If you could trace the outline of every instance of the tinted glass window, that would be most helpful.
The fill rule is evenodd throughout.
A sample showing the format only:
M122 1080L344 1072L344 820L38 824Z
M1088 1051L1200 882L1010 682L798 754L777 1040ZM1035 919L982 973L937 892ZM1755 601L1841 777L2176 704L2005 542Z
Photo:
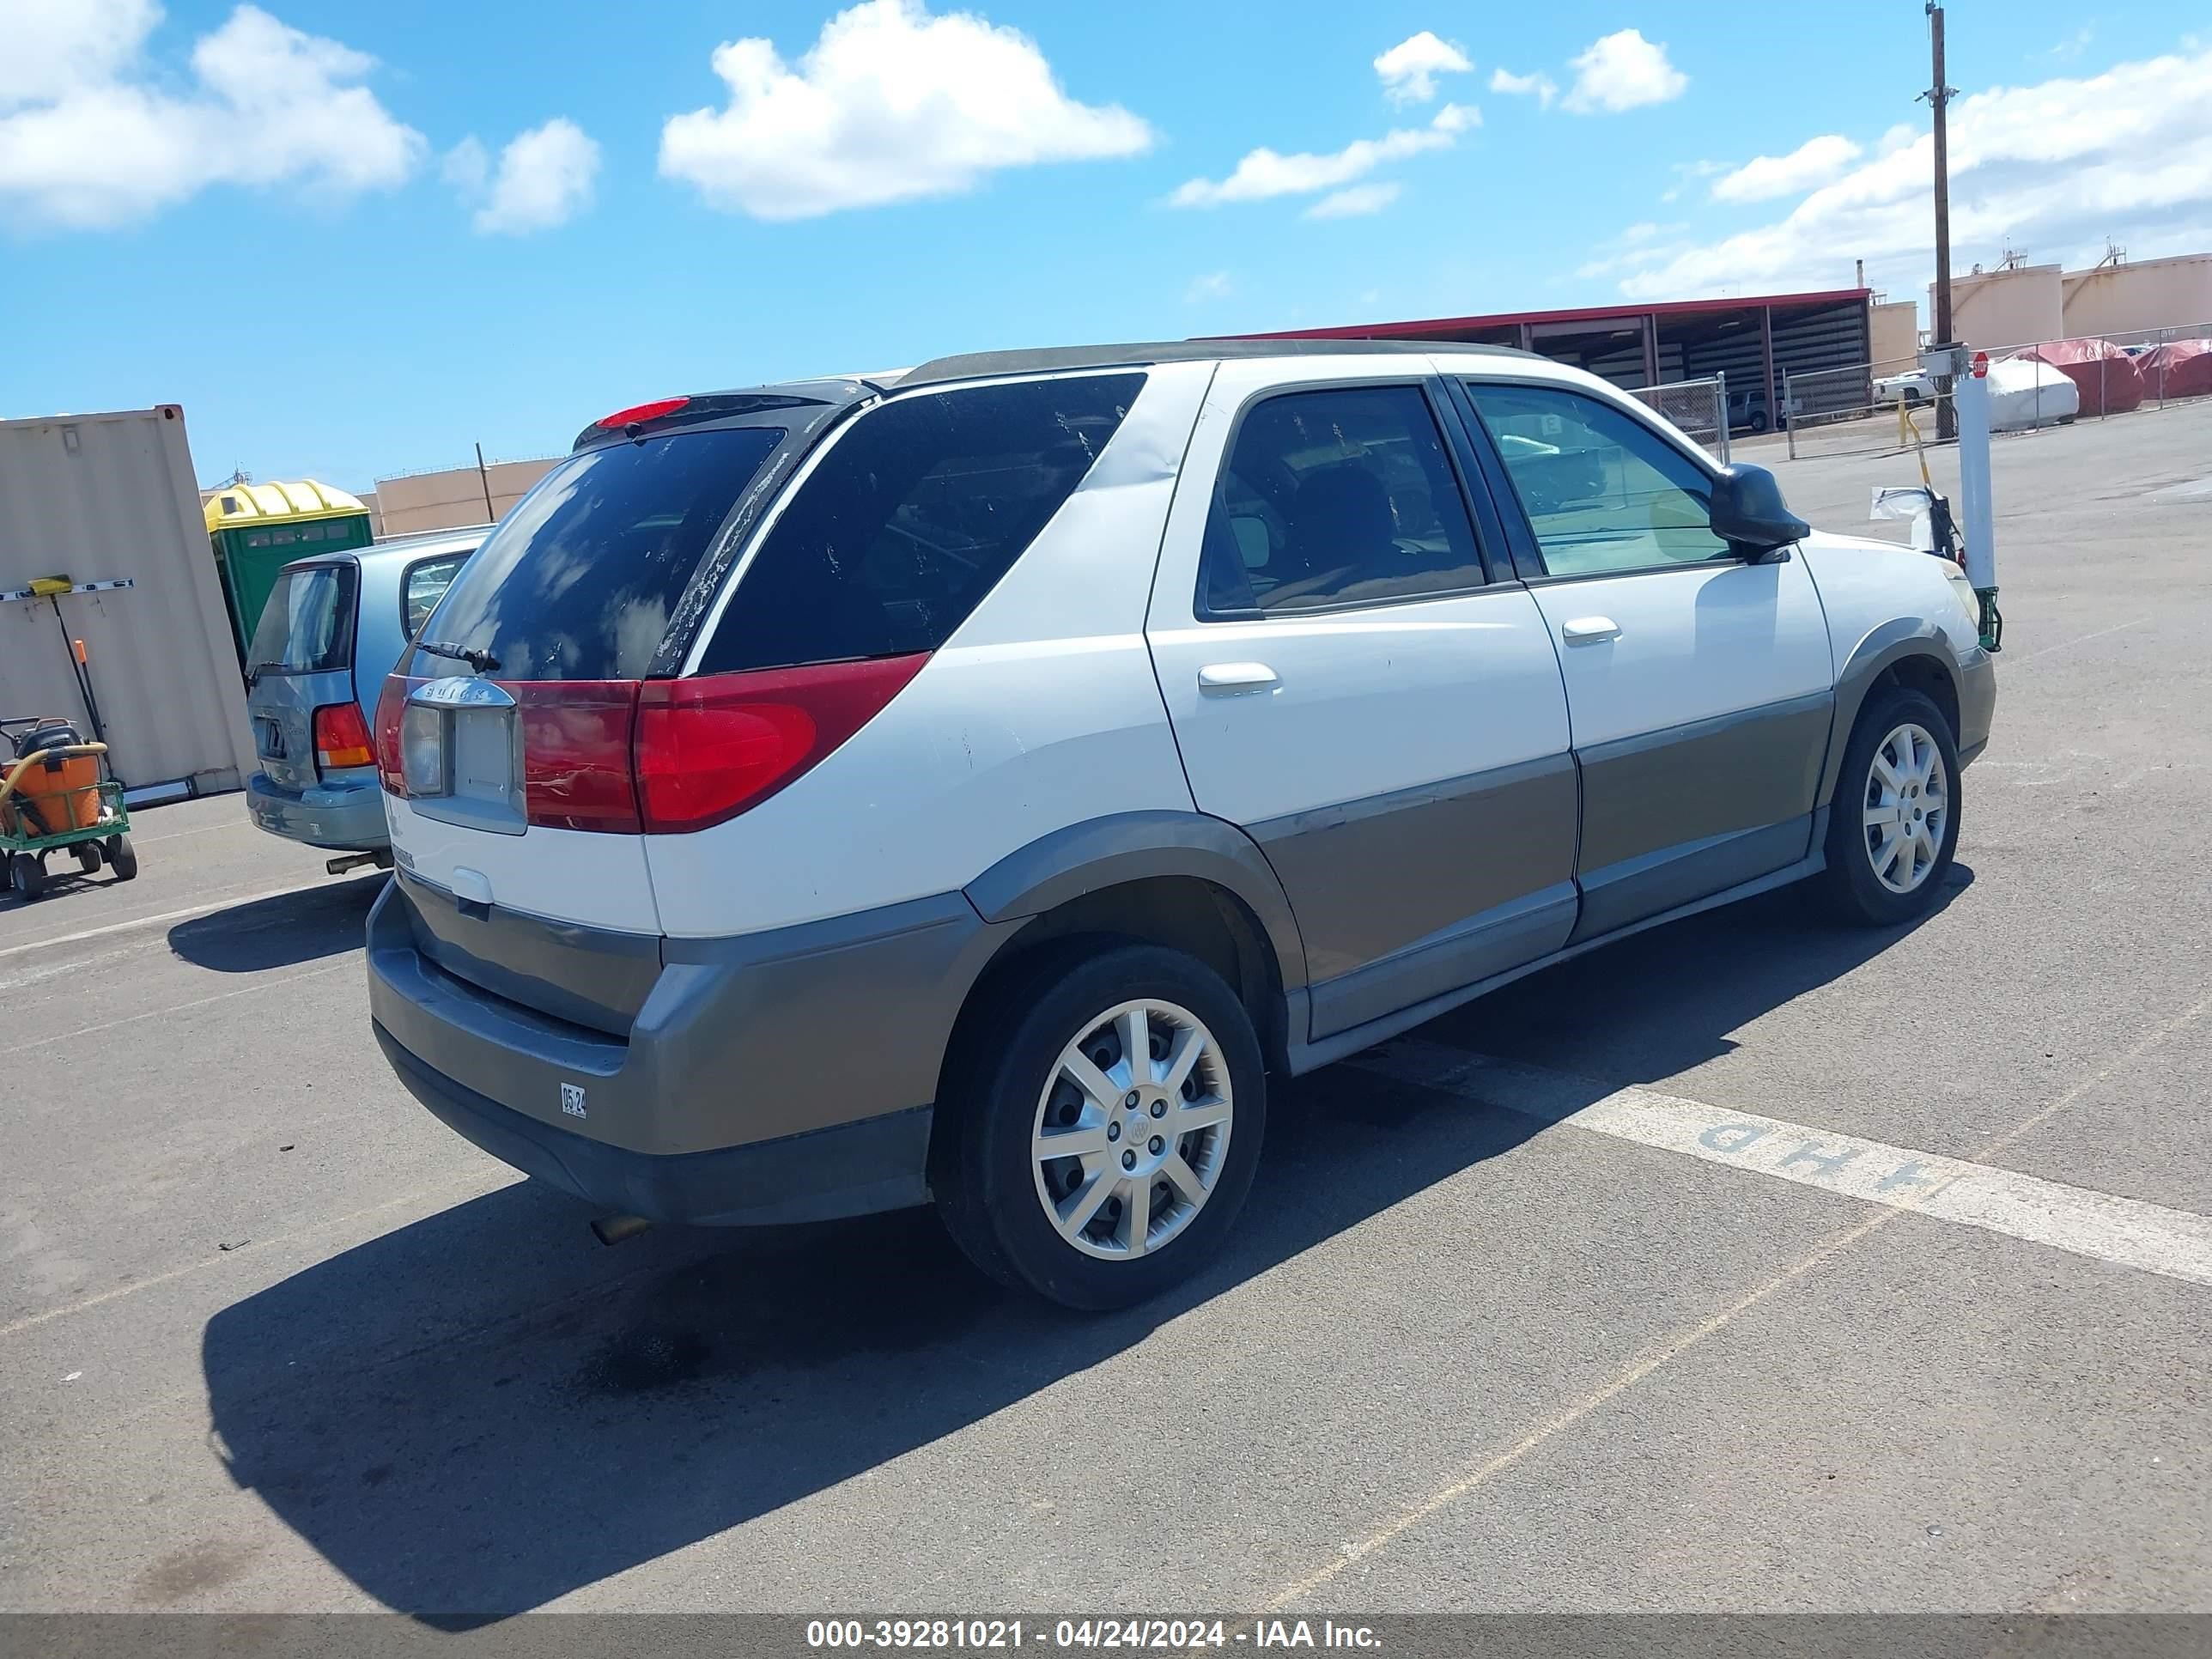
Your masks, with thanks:
M280 573L262 612L247 653L247 669L261 673L321 672L350 666L356 570L350 563L306 567Z
M405 637L413 640L469 556L464 552L420 560L407 568L403 580L402 605Z
M1536 535L1547 571L1554 574L1601 574L1733 557L1726 544L1711 532L1710 474L1643 422L1602 400L1561 389L1474 383L1467 387L1494 439Z
M1040 380L897 398L861 416L836 442L783 512L746 568L702 663L708 673L897 654L937 648L988 594L1082 481L1144 384L1141 374Z
M510 512L461 570L438 608L433 637L441 644L491 653L501 678L543 680L641 678L652 661L672 613L711 542L748 483L782 438L781 430L747 428L688 432L586 451L558 465Z
M1462 591L1485 580L1474 531L1429 403L1417 386L1346 388L1291 393L1258 404L1243 416L1218 482L1206 534L1200 612L1215 616L1285 611Z

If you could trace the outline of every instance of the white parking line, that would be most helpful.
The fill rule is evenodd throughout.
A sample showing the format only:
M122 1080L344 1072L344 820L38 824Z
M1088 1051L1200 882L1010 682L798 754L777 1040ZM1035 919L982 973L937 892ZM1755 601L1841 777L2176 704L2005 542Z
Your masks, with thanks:
M292 885L227 896L185 908L118 921L112 924L0 948L0 959L136 929L192 919L222 910L313 889L335 885L326 876Z
M143 1011L65 1032L42 1035L10 1045L10 1052L23 1052L47 1045L73 1042L143 1020L173 1016L226 1000L349 969L358 969L358 964L349 959L321 967L280 975L265 975L242 987L187 1001Z
M1902 1209L2191 1283L2212 1285L2212 1218L2033 1177L2022 1173L1863 1139L1632 1086L1614 1090L1540 1069L1492 1060L1416 1039L1405 1039L1349 1063L1397 1081L1441 1090L1524 1115L1840 1194L1871 1204Z
M2098 629L2087 634L2057 641L2021 655L2001 659L2008 667L2016 667L2056 652L2069 648L2113 634L2142 626L2152 619L2145 617Z

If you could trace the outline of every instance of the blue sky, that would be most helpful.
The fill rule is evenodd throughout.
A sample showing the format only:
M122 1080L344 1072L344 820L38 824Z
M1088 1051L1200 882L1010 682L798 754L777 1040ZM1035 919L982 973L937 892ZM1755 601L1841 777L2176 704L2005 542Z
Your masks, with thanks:
M1849 285L1855 256L1902 298L1926 283L1925 30L1918 0L1784 9L1675 4L1217 4L979 0L975 10L888 0L851 9L787 0L268 1L259 11L213 0L0 0L0 304L10 321L0 363L0 416L181 402L200 476L316 477L353 489L397 471L555 452L605 410L668 392L906 363L949 350ZM2139 258L2212 246L2212 4L2082 8L2035 0L1962 0L1949 9L1961 267L2009 240L2038 259L2093 258L2110 234Z

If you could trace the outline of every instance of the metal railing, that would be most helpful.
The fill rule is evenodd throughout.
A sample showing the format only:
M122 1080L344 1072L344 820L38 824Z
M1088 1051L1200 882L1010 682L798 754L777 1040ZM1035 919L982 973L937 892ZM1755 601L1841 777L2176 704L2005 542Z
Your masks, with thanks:
M1628 394L1642 401L1726 465L1730 459L1730 419L1725 374L1717 374L1707 379L1678 381L1628 390Z
M2153 409L2212 397L2212 324L2204 322L1987 348L1991 362L2035 361L2048 366L2033 386L2019 388L2026 402L1993 430L2017 432ZM1942 404L1948 397L1929 376L1878 374L1875 364L1783 375L1783 407L1790 458L1893 453L1934 442Z
M1876 375L1871 363L1807 372L1783 369L1781 400L1789 457L1890 453L1933 440L1942 397L1934 394L1933 377Z
M2157 409L2212 394L2212 321L2023 343L1990 349L1991 360L2034 359L2051 365L2072 381L2080 397L2076 418L2100 420L2147 408ZM2209 348L2203 354L2187 349L2198 343Z

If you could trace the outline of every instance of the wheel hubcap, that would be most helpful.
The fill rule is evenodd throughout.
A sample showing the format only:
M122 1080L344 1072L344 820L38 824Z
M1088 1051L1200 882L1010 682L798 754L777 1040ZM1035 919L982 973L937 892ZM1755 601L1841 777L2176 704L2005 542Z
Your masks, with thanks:
M1158 1249L1187 1228L1210 1198L1225 1160L1233 1120L1233 1088L1213 1035L1186 1008L1155 999L1143 999L1106 1009L1065 1047L1041 1094L1033 1122L1032 1158L1036 1189L1048 1219L1065 1241L1088 1255L1128 1260Z
M1948 823L1948 777L1939 749L1925 727L1908 722L1893 730L1875 750L1865 783L1862 805L1863 844L1873 872L1887 890L1899 893L1914 892L1928 879L1943 845Z

